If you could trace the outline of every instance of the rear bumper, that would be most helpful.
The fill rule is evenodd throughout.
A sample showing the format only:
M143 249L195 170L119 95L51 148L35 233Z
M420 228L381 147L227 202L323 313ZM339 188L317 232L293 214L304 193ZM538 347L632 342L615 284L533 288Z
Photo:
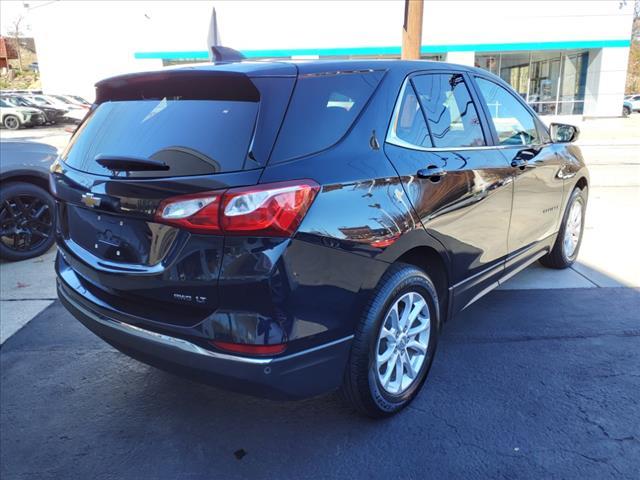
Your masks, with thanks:
M58 276L57 285L59 298L66 308L91 331L130 357L165 370L226 389L263 397L281 399L296 399L310 397L336 389L341 383L353 336L346 337L291 354L277 357L245 357L209 350L184 339L148 330L111 317L77 292Z

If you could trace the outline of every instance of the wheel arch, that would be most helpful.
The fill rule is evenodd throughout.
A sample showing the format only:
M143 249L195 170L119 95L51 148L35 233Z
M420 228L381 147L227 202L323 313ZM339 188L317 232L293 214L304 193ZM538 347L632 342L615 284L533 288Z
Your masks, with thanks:
M585 176L581 176L576 183L576 187L579 188L584 191L586 189L588 189L588 181L586 177Z
M442 322L448 320L450 311L451 294L450 290L452 274L450 257L444 246L420 228L404 235L401 239L385 251L384 260L390 264L399 263L405 263L416 266L428 273L435 285L439 298Z
M0 184L4 186L9 183L26 183L34 185L39 187L43 189L48 192L50 192L48 178L35 174L32 172L16 172L0 177Z
M399 262L413 265L425 271L429 276L433 282L437 292L441 311L441 317L444 322L448 319L449 307L449 297L450 293L449 288L450 284L447 269L444 260L436 250L431 247L425 246L421 247L416 247L408 251L396 260Z

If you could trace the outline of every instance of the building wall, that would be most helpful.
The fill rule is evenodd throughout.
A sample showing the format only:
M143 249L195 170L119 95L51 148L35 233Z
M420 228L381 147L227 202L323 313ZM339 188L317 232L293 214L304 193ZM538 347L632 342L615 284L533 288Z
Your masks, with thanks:
M30 14L37 45L43 88L52 92L77 93L92 97L95 80L116 74L160 67L168 62L184 60L205 61L208 57L206 42L212 7L216 8L222 44L241 50L249 57L322 57L399 56L405 2L397 1L352 1L330 2L321 1L163 2L88 2L63 0L48 3ZM633 2L570 0L540 1L447 1L425 0L422 54L438 54L457 63L473 64L476 53L552 50L587 49L591 50L588 78L589 90L598 105L589 108L598 115L611 112L624 87L623 75L631 31Z
M423 28L424 44L471 44L475 45L492 44L505 44L539 42L566 42L593 40L613 40L630 38L633 9L633 2L629 2L625 5L618 1L591 1L587 0L569 1L562 0L506 1L466 1L444 2L426 0L425 5L425 18Z
M629 48L603 48L590 53L590 59L586 85L587 98L584 115L596 117L620 116L623 103L629 52Z
M43 90L53 93L74 93L93 99L95 82L109 76L163 66L161 60L149 61L135 59L134 52L170 47L174 50L205 50L207 32L211 10L211 2L131 2L63 1L51 2L31 11L29 17L35 35Z

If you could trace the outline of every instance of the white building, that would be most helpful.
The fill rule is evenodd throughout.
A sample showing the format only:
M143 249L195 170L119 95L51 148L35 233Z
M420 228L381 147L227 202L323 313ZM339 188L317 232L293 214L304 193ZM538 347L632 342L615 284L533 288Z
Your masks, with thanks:
M249 58L380 58L399 57L404 10L403 1L309 2L217 1L207 2L80 2L64 1L30 4L29 18L33 26L44 91L64 93L78 93L92 98L94 82L115 74L155 68L170 64L208 60L207 39L212 7L216 8L222 44L240 50ZM618 116L621 112L632 25L633 1L443 1L425 0L422 57L483 67L504 78L541 114L581 114L587 116Z

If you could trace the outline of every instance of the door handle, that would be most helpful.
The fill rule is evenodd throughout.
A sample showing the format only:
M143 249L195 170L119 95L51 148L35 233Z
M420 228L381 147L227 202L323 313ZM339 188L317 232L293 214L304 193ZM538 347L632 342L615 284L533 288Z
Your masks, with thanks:
M542 148L530 147L521 150L516 154L511 163L511 166L515 168L520 168L522 171L526 168L533 168L537 165L528 162L532 161L540 152Z
M443 167L439 167L435 165L431 165L425 168L418 170L417 175L420 178L426 178L430 179L434 181L438 181L439 179L447 174L447 171Z
M512 160L511 165L514 168L519 168L520 170L524 170L528 168L534 168L537 166L533 163L529 163L525 160L516 158Z

